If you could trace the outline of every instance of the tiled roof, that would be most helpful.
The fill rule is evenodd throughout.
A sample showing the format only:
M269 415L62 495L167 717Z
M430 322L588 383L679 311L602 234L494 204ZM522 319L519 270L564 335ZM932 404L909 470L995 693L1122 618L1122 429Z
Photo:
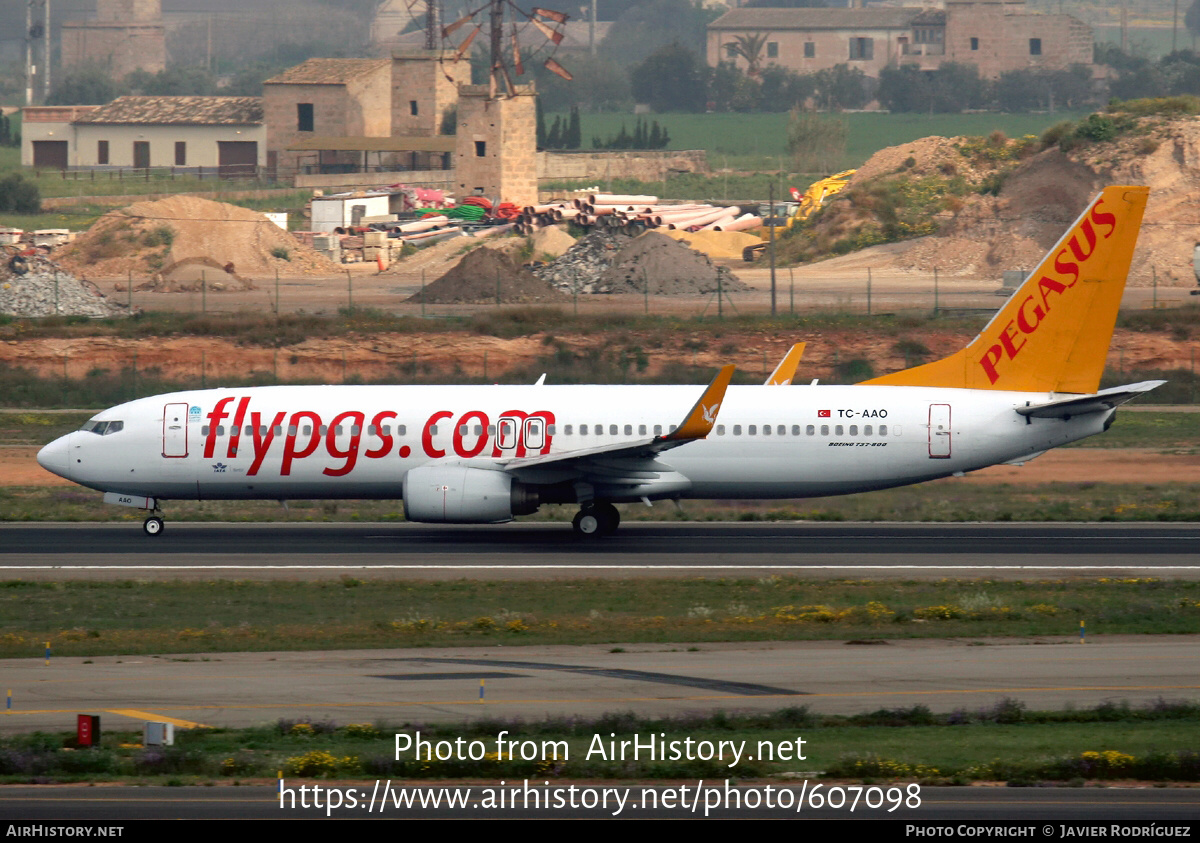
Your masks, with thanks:
M77 123L134 124L243 125L263 122L263 106L261 97L179 96L122 96L103 106L76 118Z
M921 13L922 8L876 8L860 9L838 8L744 8L732 9L709 25L708 29L729 30L830 29L898 29L911 27L911 21Z
M390 66L390 59L356 59L312 58L267 80L263 84L344 84L366 74L372 73L380 68Z

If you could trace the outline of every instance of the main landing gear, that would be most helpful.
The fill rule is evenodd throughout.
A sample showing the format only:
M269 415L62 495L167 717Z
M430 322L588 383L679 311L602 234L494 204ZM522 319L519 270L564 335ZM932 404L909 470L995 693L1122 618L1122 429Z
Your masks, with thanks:
M611 535L615 532L620 522L620 513L613 504L606 502L594 502L583 505L573 520L573 528L576 535L587 537Z
M165 525L163 519L156 515L151 515L144 520L143 525L144 532L149 536L157 536L161 534Z

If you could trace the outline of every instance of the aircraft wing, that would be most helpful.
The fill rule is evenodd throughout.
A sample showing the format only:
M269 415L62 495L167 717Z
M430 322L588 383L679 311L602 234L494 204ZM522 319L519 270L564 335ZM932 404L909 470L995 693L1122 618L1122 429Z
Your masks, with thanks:
M672 432L663 435L559 453L496 461L507 471L516 472L553 467L564 469L572 469L585 474L589 473L588 466L598 470L603 464L602 473L611 473L615 465L621 465L620 471L661 471L670 469L654 462L654 457L661 452L707 436L712 430L727 388L735 370L735 365L727 365L720 370L682 421ZM635 466L643 460L648 468L640 469Z
M1039 404L1033 404L1015 408L1017 413L1026 417L1041 418L1067 418L1110 410L1165 383L1163 379L1105 389L1090 395L1074 396Z

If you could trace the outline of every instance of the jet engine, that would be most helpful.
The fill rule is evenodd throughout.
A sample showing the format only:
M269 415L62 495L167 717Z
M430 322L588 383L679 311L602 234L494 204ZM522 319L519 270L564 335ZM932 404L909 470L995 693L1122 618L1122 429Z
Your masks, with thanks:
M408 471L403 482L403 498L406 518L413 522L491 523L509 521L516 515L535 513L540 503L537 490L521 483L505 472L458 465L427 465Z

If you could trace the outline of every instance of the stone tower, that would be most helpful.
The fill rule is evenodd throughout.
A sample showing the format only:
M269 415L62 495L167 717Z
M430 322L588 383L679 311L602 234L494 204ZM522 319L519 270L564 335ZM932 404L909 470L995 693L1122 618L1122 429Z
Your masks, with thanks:
M537 203L536 147L536 94L532 85L516 87L513 97L495 97L487 86L459 86L455 162L455 179L459 200L477 193L522 207Z
M61 28L61 62L64 70L82 64L94 64L108 69L114 79L118 79L139 68L155 74L165 69L165 32L162 19L161 0L96 0L96 19L86 21L65 21Z

